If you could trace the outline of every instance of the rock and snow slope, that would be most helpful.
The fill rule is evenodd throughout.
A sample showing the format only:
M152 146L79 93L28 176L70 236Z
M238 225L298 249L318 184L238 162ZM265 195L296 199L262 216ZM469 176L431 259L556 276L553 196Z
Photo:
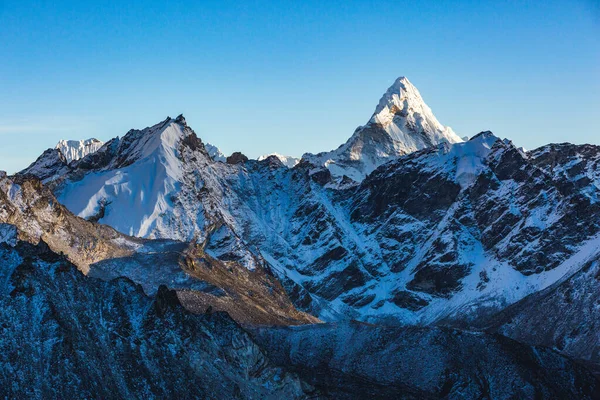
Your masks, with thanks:
M344 175L353 180L359 182L367 175L379 166L388 161L412 152L443 143L458 143L463 141L451 128L441 125L425 103L416 87L411 84L407 78L400 76L386 92L380 100L372 116L365 126L358 127L350 139L336 150L317 154L305 154L302 158L314 164L327 167L334 177L342 178Z
M318 398L318 393L294 374L274 365L243 329L224 313L194 315L182 307L178 295L162 286L153 298L146 296L140 287L127 278L104 281L84 276L64 257L51 251L43 242L37 245L19 241L12 247L0 243L0 320L2 324L2 336L0 340L0 397L41 399L56 398L108 398L289 399Z
M18 238L33 244L45 242L53 252L63 254L86 275L111 280L120 277L126 277L141 285L147 295L154 295L161 284L176 290L186 308L195 312L203 312L209 307L217 311L226 311L239 322L259 324L292 324L317 322L316 318L295 310L284 289L263 260L257 258L252 260L254 269L250 270L232 257L237 249L230 247L239 243L222 240L223 230L216 226L206 233L204 242L185 243L168 240L146 240L127 236L107 226L84 220L71 214L38 180L27 177L9 178L0 173L0 242L13 245Z
M599 205L594 200L595 184L563 182L541 164L543 152L522 153L511 143L485 131L463 143L444 143L402 156L377 168L360 183L343 190L333 189L331 171L303 162L290 170L274 157L234 164L215 162L182 116L110 141L97 152L58 171L61 177L46 178L61 202L81 217L105 223L129 235L206 243L206 254L218 259L237 262L251 272L263 263L275 271L297 307L330 321L342 316L377 321L390 318L397 322L427 324L442 320L470 320L496 311L550 285L581 266L577 254L600 232Z
M168 218L176 219L171 213L173 197L178 190L179 183L184 178L177 146L187 136L184 127L171 121L165 121L157 126L140 131L133 131L120 140L116 151L119 157L113 157L102 170L87 174L81 181L68 186L60 192L59 201L76 214L84 218L96 217L103 222L126 234L142 237L171 236L159 234L169 229L171 222ZM111 209L129 210L125 213L105 212L105 208L110 205ZM181 237L171 237L176 240Z
M529 347L499 336L489 336L435 328L388 328L356 323L305 327L298 329L259 329L249 333L224 313L193 314L183 307L179 295L161 286L154 297L147 297L142 288L126 278L105 281L83 276L65 257L51 251L43 241L36 245L20 241L10 245L0 243L0 320L2 324L0 343L0 396L8 398L122 398L283 399L380 398L420 399L425 398L535 398L596 399L600 386L591 373L575 363L547 349Z
M596 398L598 385L582 366L566 361L550 349L530 347L498 335L483 335L442 328L402 327L385 327L352 321L339 323L287 328L257 329L251 334L277 365L291 367L301 378L322 390L326 395L336 399L509 399L556 398L567 399ZM582 380L575 383L574 377Z
M529 343L548 345L576 357L600 363L599 336L581 326L581 316L569 308L571 303L591 314L597 306L595 278L600 251L600 148L596 146L550 145L526 152L486 131L464 142L438 123L407 80L401 78L386 93L371 120L337 151L307 157L290 169L275 155L258 161L238 156L234 162L218 162L181 116L113 139L91 154L69 163L59 150L49 150L20 175L37 175L68 209L84 219L109 225L123 234L169 241L164 246L155 240L151 244L124 236L89 236L110 250L124 240L143 250L96 261L79 260L79 265L93 265L92 273L107 279L125 275L153 294L168 277L172 285L184 275L209 284L204 288L178 287L181 301L193 311L203 312L208 305L227 311L238 320L249 314L251 323L290 323L315 321L290 306L285 291L297 307L327 321L355 318L373 322L427 325L485 326ZM61 237L64 223L74 219L47 195L42 202L33 194L23 209L22 189L34 193L37 186L22 176L13 181L3 176L0 197L6 205L0 209L0 221L15 224L30 237L43 238L56 252L79 247L94 252L75 238ZM567 317L538 343L531 333L545 331L545 322L562 313ZM533 327L495 315L510 306L516 321L536 320ZM155 256L156 248L172 249ZM46 218L49 211L62 219ZM152 269L167 262L168 269Z
M104 143L94 138L86 140L62 140L52 149L46 150L40 157L21 173L23 175L32 175L46 182L60 177L69 171L69 164L76 162L82 158L97 151L102 147Z

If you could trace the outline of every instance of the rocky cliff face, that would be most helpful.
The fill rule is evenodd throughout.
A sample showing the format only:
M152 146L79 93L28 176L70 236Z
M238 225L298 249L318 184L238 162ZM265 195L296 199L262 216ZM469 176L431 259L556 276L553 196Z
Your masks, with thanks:
M274 398L315 398L314 390L295 375L275 366L241 327L223 313L196 315L189 312L180 304L176 293L161 286L154 298L147 297L139 286L124 277L108 282L83 276L66 258L53 253L42 241L38 246L20 241L14 248L0 243L0 316L2 335L0 339L0 396L10 398L148 398L173 397L219 399L245 398L250 399Z
M71 214L38 180L29 177L11 179L3 175L0 180L0 238L7 242L18 239L34 244L45 242L56 253L63 254L85 274L108 280L120 277L128 277L143 287L146 293L154 295L160 285L177 290L187 308L196 312L204 312L209 306L219 311L227 311L240 322L260 324L293 324L319 321L317 319L296 310L290 301L284 289L264 262L257 259L251 272L237 261L223 256L219 260L220 252L227 252L229 243L214 242L221 232L209 233L204 243L186 243L169 240L154 241L135 238L122 234L107 226L84 220Z
M598 384L585 368L565 359L553 351L543 348L526 346L501 336L487 336L448 329L383 327L355 322L291 328L254 330L253 335L276 364L286 366L326 395L338 399L371 398L430 399L445 398L464 398L468 399L487 398L499 399L520 398L537 398L590 399L598 397Z

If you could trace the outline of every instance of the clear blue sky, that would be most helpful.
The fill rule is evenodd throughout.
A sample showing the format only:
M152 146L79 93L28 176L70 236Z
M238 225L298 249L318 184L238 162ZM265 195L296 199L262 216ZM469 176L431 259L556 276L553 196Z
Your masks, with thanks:
M600 0L530 1L280 1L99 1L0 1L0 168L13 172L28 165L36 156L62 138L76 139L94 137L104 140L125 134L129 128L141 128L182 112L201 138L219 146L226 154L239 149L251 157L275 151L291 155L328 150L344 142L358 125L366 123L381 95L397 76L405 75L416 85L440 121L464 137L488 129L529 149L549 142L600 143Z

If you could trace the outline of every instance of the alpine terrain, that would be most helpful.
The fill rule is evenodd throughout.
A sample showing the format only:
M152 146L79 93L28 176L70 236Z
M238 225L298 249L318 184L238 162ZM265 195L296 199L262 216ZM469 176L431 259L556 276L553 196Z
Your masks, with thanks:
M0 274L2 395L6 397L74 398L319 398L494 399L535 398L600 399L600 295L600 146L553 143L528 152L488 131L466 133L465 140L438 121L414 85L402 76L384 93L367 123L336 150L294 158L274 153L251 160L239 151L228 156L201 140L181 115L106 141L62 141L14 176L0 175Z

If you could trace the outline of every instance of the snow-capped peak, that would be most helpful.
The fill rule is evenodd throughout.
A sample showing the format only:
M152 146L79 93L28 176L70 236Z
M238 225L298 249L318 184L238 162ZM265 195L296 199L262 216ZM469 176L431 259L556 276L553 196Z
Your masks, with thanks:
M392 86L390 86L379 102L370 121L384 123L380 119L382 115L385 118L392 110L396 113L395 109L400 110L406 108L405 100L414 104L419 105L423 103L422 97L414 85L412 85L406 77L403 76L396 79Z
M306 153L303 158L316 165L326 166L330 171L333 177L341 181L344 175L358 182L379 166L390 160L406 154L442 143L459 143L464 141L450 128L443 126L436 118L429 107L425 103L416 87L405 77L399 77L388 89L380 100L373 114L367 124L358 128L346 143L335 150L315 155Z
M85 140L60 140L55 147L57 149L63 154L68 164L69 163L82 158L89 154L93 153L100 149L104 143L100 140L93 138Z
M191 227L180 223L181 216L173 211L178 203L182 184L188 177L190 170L206 168L215 163L210 159L202 142L185 122L184 117L180 116L175 119L169 117L159 123L141 130L131 130L124 136L113 140L102 149L107 153L97 165L88 159L87 171L95 171L79 178L78 184L63 184L57 191L59 200L80 217L91 219L110 225L127 234L145 237L171 237L188 240L192 238ZM81 187L85 187L85 195L81 195L79 191ZM125 213L112 212L127 209ZM199 199L194 198L194 208Z
M279 159L283 164L289 168L292 168L298 164L300 160L299 158L291 156L287 156L276 153L271 153L265 155L259 156L257 160L260 161L264 160L271 156L273 156Z
M425 104L418 89L405 77L399 77L388 89L379 102L368 124L379 124L394 140L399 142L410 152L441 143L445 142L456 143L464 141L450 128L443 126L433 114L430 108ZM413 134L415 130L426 134L422 137Z
M139 160L142 161L149 158L160 162L160 164L167 165L174 163L178 159L179 145L185 141L190 146L195 148L204 147L200 140L196 137L192 129L188 127L183 116L181 115L175 119L168 117L159 123L141 130L131 130L122 138L118 140L118 147L116 150L118 156L114 157L109 166L111 168L119 168L127 166ZM176 167L173 172L176 173Z

